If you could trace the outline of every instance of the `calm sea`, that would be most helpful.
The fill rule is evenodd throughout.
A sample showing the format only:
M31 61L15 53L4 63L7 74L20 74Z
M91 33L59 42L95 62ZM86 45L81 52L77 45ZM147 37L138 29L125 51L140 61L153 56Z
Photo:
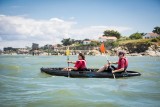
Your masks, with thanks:
M0 59L0 107L141 107L160 107L160 57L128 57L129 61L129 65L128 69L140 72L142 74L141 76L126 78L119 79L97 78L72 78L51 76L40 72L40 67L66 67L67 65L65 56L2 56L1 54ZM111 61L115 61L119 58L117 57L92 56L86 56L87 62L88 67L96 68L100 67L106 63L108 58ZM76 60L78 56L70 56L70 60Z

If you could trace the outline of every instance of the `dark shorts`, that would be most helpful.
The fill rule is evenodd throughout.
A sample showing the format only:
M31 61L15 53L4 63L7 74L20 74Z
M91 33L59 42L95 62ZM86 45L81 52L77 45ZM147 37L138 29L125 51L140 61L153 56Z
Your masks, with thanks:
M109 68L103 71L104 72L113 72L111 71L116 70L116 67L112 65L108 67Z
M114 66L112 65L107 68L109 69L102 71L105 72L113 72L111 71L118 69ZM119 73L125 72L123 71L121 72L116 72Z

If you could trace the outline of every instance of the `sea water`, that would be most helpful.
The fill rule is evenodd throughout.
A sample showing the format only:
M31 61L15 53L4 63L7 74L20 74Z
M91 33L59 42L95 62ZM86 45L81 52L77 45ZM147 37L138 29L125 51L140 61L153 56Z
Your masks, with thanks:
M10 55L1 55L0 58L0 107L136 107L160 107L160 57L136 56L132 56L128 57L129 63L128 70L138 71L142 74L141 76L124 78L119 79L99 78L72 78L53 76L48 75L40 72L40 67L66 67L68 66L66 62L67 58L66 56L38 56ZM113 61L117 61L119 57L109 56L86 56L87 64L88 68L99 68L103 66L108 60ZM74 61L77 60L77 56L70 56L70 60Z

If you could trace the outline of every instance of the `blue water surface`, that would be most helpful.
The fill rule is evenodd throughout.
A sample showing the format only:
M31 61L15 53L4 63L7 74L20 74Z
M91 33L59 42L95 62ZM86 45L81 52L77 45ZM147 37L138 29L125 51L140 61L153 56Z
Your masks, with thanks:
M128 69L140 72L142 74L141 76L126 78L117 79L101 78L72 78L51 76L40 72L40 67L67 67L66 56L39 56L9 55L1 55L0 58L0 107L133 107L137 106L148 107L160 107L160 57L149 57L145 56L141 57L137 56L128 56L129 61L129 65ZM119 57L111 56L113 57L107 56L86 56L87 63L88 67L93 68L99 68L105 64L108 61L106 60L117 61ZM70 60L75 61L77 58L77 56L70 56Z

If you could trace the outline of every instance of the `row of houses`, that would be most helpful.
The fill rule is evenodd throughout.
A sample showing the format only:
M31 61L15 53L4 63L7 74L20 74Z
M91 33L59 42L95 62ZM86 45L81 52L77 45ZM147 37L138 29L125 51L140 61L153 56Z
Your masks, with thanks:
M118 39L115 37L110 37L112 36L105 37L107 36L101 36L100 38L99 36L99 40L98 38L99 42L113 41L116 41ZM155 38L160 37L160 35L156 33L146 33L143 37L143 39L151 39Z
M29 49L23 48L17 48L9 47L5 47L3 50L4 53L7 54L13 53L22 54L28 54L29 53Z
M98 39L98 41L96 40L84 40L83 43L85 45L89 44L93 41L101 42L108 42L106 41L111 42L116 41L118 39L116 37L108 36L109 37L105 36L100 36Z
M106 41L112 42L117 40L117 38L112 36L101 36L98 38L98 42L108 42ZM143 37L143 39L151 39L155 38L160 37L160 35L159 35L156 33L146 33ZM93 41L91 40L84 40L83 43L84 45L89 44Z
M39 52L38 50L41 49L45 50L47 49L51 49L55 51L60 49L59 48L57 45L46 45L40 48L39 45L39 44L34 43L33 42L32 47L31 49L23 48L16 48L8 47L3 49L5 53L6 51L7 53L12 52L17 52L18 54L22 54L22 53L26 54L32 52L34 52L36 50ZM97 39L99 40L92 40L86 39L81 42L85 45L89 44L93 41L102 42L108 42L106 41L112 42L117 40L117 38L112 36L101 36ZM146 33L143 37L143 39L151 39L155 38L160 37L160 35L159 35L155 33Z

